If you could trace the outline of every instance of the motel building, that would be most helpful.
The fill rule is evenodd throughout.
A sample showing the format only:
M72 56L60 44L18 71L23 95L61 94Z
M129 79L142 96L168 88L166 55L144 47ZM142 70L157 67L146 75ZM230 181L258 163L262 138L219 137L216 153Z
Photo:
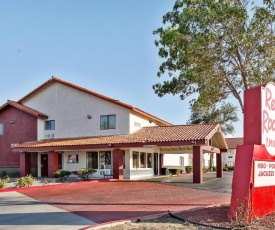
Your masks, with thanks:
M11 174L20 171L21 177L30 174L40 177L53 177L56 170L66 170L70 171L82 168L90 168L98 170L92 175L96 178L104 178L104 174L110 173L114 179L141 179L163 174L166 162L173 162L178 161L182 169L189 165L193 166L193 183L203 183L203 167L207 165L206 160L210 153L214 153L217 172L217 177L223 177L222 165L222 153L227 151L227 144L219 124L178 125L174 125L135 107L57 78L53 77L17 101L9 101L0 107L0 171L5 170Z

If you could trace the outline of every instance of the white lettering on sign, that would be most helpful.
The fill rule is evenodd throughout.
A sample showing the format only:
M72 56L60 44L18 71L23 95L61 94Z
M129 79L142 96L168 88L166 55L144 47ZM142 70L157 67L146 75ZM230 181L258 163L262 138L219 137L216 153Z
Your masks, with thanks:
M254 187L275 186L275 162L271 161L254 161Z
M262 121L261 128L261 144L265 144L267 151L270 155L275 156L275 87L274 83L269 83L264 87L262 87L261 94L261 123Z
M11 148L19 146L19 143L12 143L11 146Z

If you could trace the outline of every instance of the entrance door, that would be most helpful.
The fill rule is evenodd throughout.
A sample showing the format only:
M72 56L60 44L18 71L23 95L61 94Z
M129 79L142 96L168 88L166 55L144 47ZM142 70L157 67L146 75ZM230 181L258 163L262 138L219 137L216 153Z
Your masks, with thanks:
M154 175L158 175L158 153L154 153Z
M41 154L41 176L44 177L48 177L48 155L46 154Z

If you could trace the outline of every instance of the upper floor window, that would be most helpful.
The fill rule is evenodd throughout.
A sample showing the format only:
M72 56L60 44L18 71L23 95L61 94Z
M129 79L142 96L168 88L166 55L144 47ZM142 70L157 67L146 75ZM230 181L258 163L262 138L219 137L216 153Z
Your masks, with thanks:
M45 121L45 130L55 130L55 120L47 120L49 121Z
M116 115L101 115L100 118L100 128L101 130L110 129L115 129L116 127Z
M0 135L3 135L4 134L4 130L3 125L4 124L0 123Z

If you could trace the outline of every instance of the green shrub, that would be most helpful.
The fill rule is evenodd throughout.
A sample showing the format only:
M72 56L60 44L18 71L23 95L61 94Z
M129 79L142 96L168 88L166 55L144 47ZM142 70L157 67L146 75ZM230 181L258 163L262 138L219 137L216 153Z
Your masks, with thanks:
M228 170L230 171L234 171L234 166L228 166Z
M193 167L191 166L186 166L185 169L186 173L190 173L193 172Z
M8 181L9 183L9 177L8 177L4 179L1 179L0 177L0 189L5 189L7 186Z
M82 169L78 169L71 172L76 175L80 178L80 179L84 181L91 180L92 176L92 174L96 172L98 170L92 169L80 168Z
M228 171L228 169L225 165L223 168L223 171Z
M59 171L55 171L54 173L54 177L57 178L59 178L60 181L65 181L70 174L71 176L71 172L70 171L60 170Z
M6 171L0 171L0 179L4 179L8 178L8 175Z
M205 173L209 172L209 168L203 168L203 173Z
M24 177L22 177L16 180L15 185L15 187L31 187L35 182L36 181L35 178L32 177L32 175L27 175Z
M212 166L212 171L216 171L216 169L217 171L216 166Z

